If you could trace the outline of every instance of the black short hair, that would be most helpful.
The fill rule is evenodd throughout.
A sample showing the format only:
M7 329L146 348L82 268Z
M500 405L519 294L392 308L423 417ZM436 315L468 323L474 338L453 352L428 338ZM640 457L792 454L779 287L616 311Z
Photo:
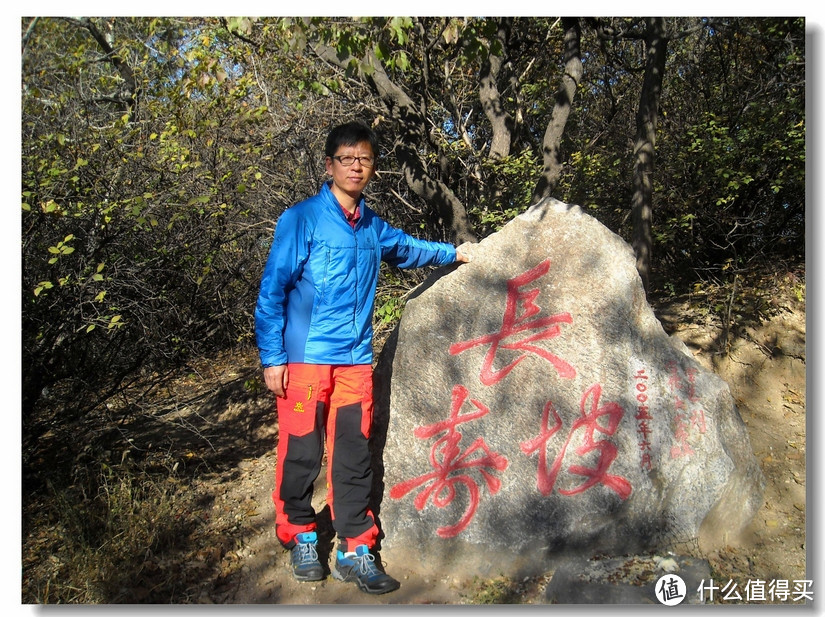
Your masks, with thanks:
M341 146L353 146L362 142L368 142L372 148L374 156L377 158L379 153L379 142L377 134L369 127L365 123L358 121L354 121L339 125L333 128L328 135L325 148L325 156L329 157L333 157Z

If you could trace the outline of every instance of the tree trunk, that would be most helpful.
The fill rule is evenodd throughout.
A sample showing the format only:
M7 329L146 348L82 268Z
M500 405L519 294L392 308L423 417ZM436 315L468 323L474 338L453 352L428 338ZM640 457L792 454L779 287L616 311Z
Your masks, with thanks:
M543 139L543 171L534 190L533 203L550 196L556 185L560 176L562 167L561 154L561 141L575 94L583 72L580 50L580 28L578 18L567 18L562 19L564 31L564 55L565 67L561 82L555 94L555 105Z
M89 31L104 53L104 59L115 67L123 81L123 85L118 93L112 93L112 100L124 107L129 116L130 121L134 120L137 103L138 89L137 80L129 64L116 53L112 22L104 22L105 31L100 29L91 18L84 17L79 19L79 23Z
M634 159L633 192L631 209L633 225L632 244L636 257L636 266L644 284L645 292L649 291L652 249L652 197L653 193L652 180L655 152L655 136L668 40L665 35L665 26L664 17L648 18L645 34L646 57L644 78L636 122L636 134L634 146Z
M481 66L479 84L479 97L483 109L492 129L492 136L489 155L491 159L501 159L507 157L510 152L514 122L512 118L503 107L497 83L503 62L502 57L491 52ZM507 41L512 23L512 18L503 18L499 23L499 27L496 35L501 44L501 49L507 49Z

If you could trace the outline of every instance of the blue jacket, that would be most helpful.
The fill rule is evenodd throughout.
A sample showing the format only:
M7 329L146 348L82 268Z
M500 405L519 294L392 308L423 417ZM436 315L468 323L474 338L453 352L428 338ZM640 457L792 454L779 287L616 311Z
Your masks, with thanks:
M318 194L287 209L278 220L271 249L263 274L255 312L255 331L261 362L264 367L292 363L325 364L368 364L372 362L373 310L381 260L401 268L452 264L456 258L455 246L448 244L419 240L391 226L365 205L363 197L360 202L361 218L352 229L329 185L325 183Z

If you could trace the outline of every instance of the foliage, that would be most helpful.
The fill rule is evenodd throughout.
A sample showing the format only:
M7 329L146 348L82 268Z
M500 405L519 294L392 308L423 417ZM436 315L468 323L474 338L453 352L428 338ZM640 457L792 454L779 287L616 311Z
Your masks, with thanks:
M278 213L261 212L269 189L261 182L278 153L266 106L254 92L252 74L237 68L238 50L231 48L209 22L179 27L174 20L119 19L108 25L123 25L120 53L132 63L143 95L132 111L118 103L111 91L118 83L80 21L39 20L24 54L23 159L23 322L24 408L29 410L42 388L67 377L76 381L76 412L106 397L105 392L142 366L156 366L249 339L251 323L248 307L253 303L271 229L261 225ZM105 28L108 24L90 21L90 27ZM89 89L77 93L75 84Z
M403 303L400 297L396 295L385 294L381 297L382 302L376 306L375 313L376 319L383 325L393 325L399 321L403 307Z
M489 178L499 178L502 182L502 189L493 197L480 198L469 210L469 214L473 217L482 237L501 229L505 224L524 211L529 204L539 165L533 152L528 150L505 158L484 161L481 166L484 175Z
M102 401L141 368L153 369L232 345L252 345L252 310L274 223L282 209L315 192L323 178L322 145L328 125L345 118L361 118L375 126L383 142L379 174L370 189L370 203L394 225L428 238L450 242L465 223L478 238L492 233L529 205L542 158L542 134L549 120L562 64L562 30L552 18L368 17L367 18L42 18L23 21L21 209L24 419L46 387L67 380L75 385L72 408L75 415ZM805 88L804 19L787 18L672 19L667 23L670 35L654 182L657 285L683 289L730 266L737 273L757 259L800 259L804 251ZM628 150L644 61L642 22L636 19L601 18L582 21L583 76L562 140L563 171L555 192L561 200L580 205L623 237L629 238L632 158ZM402 292L379 293L377 325L388 326L398 318ZM482 77L488 81L485 101L480 94Z
M804 94L804 19L768 19L751 21L714 19L692 47L682 46L676 52L684 54L683 69L674 73L670 88L696 92L694 97L670 101L662 150L669 167L661 183L666 228L660 228L664 261L681 271L705 273L731 263L738 269L769 256L800 259L804 252L805 165ZM719 78L712 83L697 67L704 66ZM740 53L748 48L752 56Z

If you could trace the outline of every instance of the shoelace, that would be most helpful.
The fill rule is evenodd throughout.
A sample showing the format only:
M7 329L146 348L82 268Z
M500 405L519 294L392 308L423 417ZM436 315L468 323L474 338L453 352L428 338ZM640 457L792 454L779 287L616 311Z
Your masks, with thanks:
M375 557L370 553L350 558L357 563L359 573L370 576L374 576L381 573L374 564Z
M298 550L297 565L302 565L318 561L318 556L315 544L311 543L298 543L297 546Z

